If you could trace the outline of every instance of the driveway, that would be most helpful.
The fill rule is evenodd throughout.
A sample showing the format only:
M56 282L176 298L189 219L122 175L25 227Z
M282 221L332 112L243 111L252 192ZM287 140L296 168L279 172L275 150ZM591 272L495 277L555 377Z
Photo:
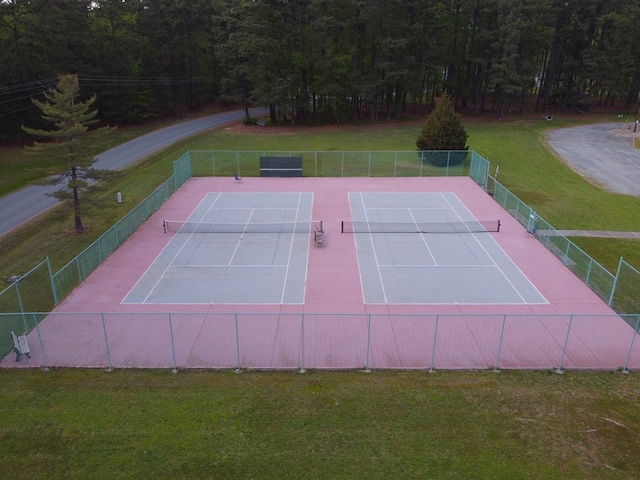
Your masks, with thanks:
M621 123L609 123L567 128L553 130L547 133L548 142L551 147L570 167L595 184L611 192L631 195L640 196L640 150L633 148L634 125L631 123L631 131ZM640 136L640 127L637 135Z
M121 145L99 155L94 168L119 170L179 140L223 124L239 120L243 117L245 111L233 111L206 117L181 123L152 132ZM0 198L0 236L15 228L30 219L44 212L57 204L57 200L48 195L60 189L60 186L40 186L32 185ZM260 108L250 110L251 116L258 116L264 114L265 110Z

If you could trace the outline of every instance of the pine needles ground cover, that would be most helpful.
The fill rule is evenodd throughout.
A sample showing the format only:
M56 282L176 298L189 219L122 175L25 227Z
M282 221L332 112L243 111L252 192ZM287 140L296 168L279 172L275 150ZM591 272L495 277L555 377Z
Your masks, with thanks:
M8 478L327 478L342 479L377 478L606 479L633 478L640 469L639 447L640 415L636 406L640 388L637 376L612 373L573 372L560 375L550 372L374 372L275 372L182 372L121 370L113 372L68 369L48 372L1 370L0 417L3 426L0 445L3 455L3 474Z

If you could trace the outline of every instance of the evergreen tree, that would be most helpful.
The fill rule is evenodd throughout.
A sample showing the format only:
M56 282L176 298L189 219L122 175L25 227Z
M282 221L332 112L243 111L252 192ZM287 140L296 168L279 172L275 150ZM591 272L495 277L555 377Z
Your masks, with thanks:
M429 116L423 126L420 134L416 142L418 150L423 151L428 150L443 151L442 154L431 154L421 157L427 162L440 166L460 164L466 156L468 134L460 122L459 117L456 113L449 97L442 97L437 103L435 109ZM449 155L447 151L455 151L460 153L453 155Z
M90 140L97 137L113 129L106 127L89 131L89 125L96 123L97 110L89 110L96 99L96 95L83 102L77 100L80 90L77 75L59 75L56 86L44 93L46 101L32 100L35 106L41 110L43 119L53 124L53 129L47 130L22 127L24 131L31 135L51 140L45 143L35 142L28 150L35 153L43 152L59 160L61 169L42 183L50 185L65 184L62 188L53 194L57 199L72 203L75 217L75 229L78 234L86 230L82 224L79 192L87 186L89 180L101 180L113 174L108 171L90 168L96 159L96 150L92 149Z

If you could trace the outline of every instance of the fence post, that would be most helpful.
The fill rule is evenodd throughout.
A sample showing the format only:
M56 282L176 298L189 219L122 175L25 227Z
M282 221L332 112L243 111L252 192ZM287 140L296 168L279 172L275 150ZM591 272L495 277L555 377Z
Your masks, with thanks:
M563 373L563 363L569 338L569 337L574 316L573 313L570 317L570 319L564 344L563 349L561 356L560 363L557 369L556 368L556 373Z
M299 373L305 373L304 360L305 355L304 350L304 314L305 313L301 314L301 368L299 369Z
M214 178L216 175L215 158L215 151L211 151L212 165L212 171Z
M58 298L55 286L55 283L51 265L49 257L47 255L46 259L48 270L51 285L54 302L54 305L58 305Z
M370 373L371 371L369 368L370 345L371 327L371 314L368 314L368 322L367 341L366 354L365 369L365 373Z
M502 327L501 332L500 338L497 355L494 371L497 372L499 371L499 362L501 351L506 322L507 315L505 314L503 317Z
M27 333L28 329L27 323L26 321L24 308L19 288L20 280L19 280L14 283L21 314L23 318L23 322L25 327L25 334Z
M585 284L589 286L590 275L592 267L593 262L593 258L592 257L588 257L590 258L589 263L587 274L585 280Z
M36 332L38 336L40 346L43 357L43 362L44 364L43 371L48 372L49 368L47 359L40 330L39 329L39 323L37 319L36 313L33 313L34 321Z
M371 151L369 151L368 154L368 176L371 177Z
M394 172L393 177L396 177L397 171L397 163L398 157L397 152L396 150L394 157Z
M441 315L436 315L436 320L434 332L434 337L433 341L432 352L431 365L429 371L430 373L435 372L434 368L434 364L436 347L437 333L438 329L439 317Z
M108 372L112 372L113 370L110 353L110 349L109 345L108 338L104 316L104 312L101 313L101 318L103 329L107 354L108 362L108 366L107 370Z
M240 176L240 162L239 151L236 152L237 167L237 171Z
M616 288L622 265L623 259L623 257L620 257L619 264L617 270L612 287L609 300L607 305L611 308L613 300Z
M237 353L237 365L236 372L241 372L240 353L239 337L238 318L238 314L236 313L234 314L235 320L236 339Z
M632 337L628 353L625 362L625 364L622 370L623 373L628 373L628 366L630 359L635 340L636 337L638 333L638 329L640 325L640 315L637 316L636 324L634 329L634 333Z
M177 373L176 355L175 351L175 347L173 331L172 322L172 314L168 313L169 326L170 330L171 343L172 351L173 364L173 368L172 372Z
M419 176L422 177L422 173L424 160L424 151L421 151L420 154L420 171Z
M446 170L445 175L446 176L448 177L449 168L450 164L450 156L451 152L450 150L446 153L448 153L447 162Z

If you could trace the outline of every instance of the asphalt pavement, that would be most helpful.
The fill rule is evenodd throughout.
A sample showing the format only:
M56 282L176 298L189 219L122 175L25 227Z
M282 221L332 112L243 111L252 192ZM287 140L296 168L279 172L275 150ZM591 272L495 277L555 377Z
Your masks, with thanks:
M218 126L241 119L245 111L233 111L184 122L152 132L121 145L99 155L93 167L101 169L119 170L143 158L152 153L187 137ZM58 201L49 195L60 189L60 186L42 186L32 185L0 198L0 236L19 226L25 222L55 206ZM251 116L258 116L265 113L265 109L257 108L250 110Z
M549 145L571 168L595 184L610 192L640 196L640 149L633 149L634 124L611 123L609 124L597 124L551 130L547 135ZM640 131L636 134L640 136Z

